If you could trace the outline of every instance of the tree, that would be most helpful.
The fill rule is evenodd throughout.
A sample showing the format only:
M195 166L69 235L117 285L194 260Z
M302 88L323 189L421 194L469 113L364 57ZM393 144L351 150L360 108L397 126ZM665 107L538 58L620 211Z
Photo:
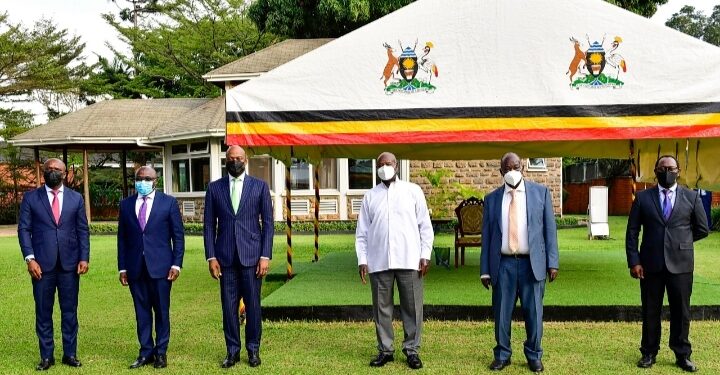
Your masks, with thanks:
M108 94L116 98L158 97L214 97L220 95L220 89L201 78L205 73L265 47L275 40L275 36L260 32L244 14L244 0L171 0L164 2L157 13L146 15L144 22L129 26L111 14L103 15L107 22L121 33L122 38L131 48L131 57L114 50L116 60L111 65L107 60L101 61L90 79L88 92Z
M645 17L649 18L656 13L658 6L666 4L668 0L604 0L607 2L615 5Z
M255 0L248 9L248 15L260 30L288 37L299 38L339 37L400 8L413 2L415 0L307 0L303 1L291 0ZM605 0L608 2L647 17L653 16L659 5L665 4L668 0Z
M678 13L673 14L671 18L666 22L666 26L670 27L687 34L717 46L720 46L720 4L714 7L713 12L709 17L705 16L703 12L695 9L694 7L687 5L682 8Z
M0 211L0 222L4 224L17 222L17 216L19 212L20 198L20 192L25 190L25 185L27 185L27 178L31 173L33 161L28 158L24 158L20 148L12 145L4 144L0 149L0 158L5 168L0 169L0 204L6 208ZM33 116L30 112L0 108L0 136L3 140L7 140L29 129L32 126Z
M129 3L132 6L128 8L120 8L119 16L122 21L131 21L135 27L138 27L139 18L140 16L160 13L163 9L163 3L159 0L124 0L125 3ZM122 0L110 0L117 4Z
M38 90L46 90L56 92L69 92L77 89L79 82L87 71L87 67L81 54L85 46L78 36L69 36L67 30L59 28L49 20L44 19L36 22L32 29L27 29L21 24L13 24L8 21L8 14L4 13L0 15L0 100L9 100L15 97L25 98Z

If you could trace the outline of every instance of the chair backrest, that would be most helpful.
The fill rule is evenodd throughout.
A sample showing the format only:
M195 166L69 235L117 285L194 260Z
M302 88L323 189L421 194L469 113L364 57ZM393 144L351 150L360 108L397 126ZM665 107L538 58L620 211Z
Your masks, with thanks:
M460 205L455 210L458 221L458 226L459 230L462 235L480 235L482 232L483 212L484 204L483 200L474 197L470 197L460 203Z

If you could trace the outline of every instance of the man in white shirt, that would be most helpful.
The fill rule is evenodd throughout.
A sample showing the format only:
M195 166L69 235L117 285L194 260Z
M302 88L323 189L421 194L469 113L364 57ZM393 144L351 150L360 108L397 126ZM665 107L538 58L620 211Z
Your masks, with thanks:
M373 367L380 367L394 360L394 334L392 324L394 283L397 281L404 332L403 352L406 356L408 366L412 369L422 368L422 363L418 355L421 339L423 316L423 278L428 270L434 235L424 194L418 185L397 179L397 159L392 153L384 152L377 158L378 176L382 182L366 193L363 200L356 231L356 250L361 280L365 285L367 277L370 273L373 307L373 315L376 327L379 354L369 365Z
M557 277L559 265L556 228L552 201L549 190L544 186L523 179L521 158L514 153L507 153L502 157L500 171L505 184L485 197L481 259L481 281L486 290L492 284L492 303L494 315L496 345L494 349L494 360L490 366L491 370L498 371L509 365L512 352L510 345L511 317L516 301L519 297L524 315L527 337L524 346L524 353L531 371L540 373L544 369L541 359L543 351L541 346L543 301L546 274L551 282Z

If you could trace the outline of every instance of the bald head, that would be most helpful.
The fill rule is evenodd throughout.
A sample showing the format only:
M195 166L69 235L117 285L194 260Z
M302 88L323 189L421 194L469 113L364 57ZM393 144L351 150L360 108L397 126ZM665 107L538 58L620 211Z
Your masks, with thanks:
M233 145L228 148L226 152L226 160L239 160L245 162L246 160L246 154L245 150L241 147L236 145Z
M66 167L63 161L59 159L55 158L49 158L43 165L43 171L54 170L56 170L60 171L64 173L66 171Z
M153 167L147 166L143 166L137 169L135 175L137 181L139 177L141 181L147 177L153 178L151 179L155 180L157 178L157 174Z
M378 156L377 161L377 166L378 168L384 165L390 165L396 168L397 162L395 155L389 152L383 152Z
M509 171L514 170L518 170L518 171L522 170L522 166L520 157L516 153L512 152L507 152L509 153L504 154L500 162L500 171L502 176Z
M65 177L66 167L64 163L59 159L55 158L51 158L46 161L43 165L43 177L46 185L52 189L58 189L62 184L62 182Z

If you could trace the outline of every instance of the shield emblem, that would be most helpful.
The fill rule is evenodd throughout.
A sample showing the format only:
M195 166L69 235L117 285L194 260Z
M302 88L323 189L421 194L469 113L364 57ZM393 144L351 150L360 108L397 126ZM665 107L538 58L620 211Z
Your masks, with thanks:
M592 43L590 47L586 53L586 65L589 72L593 77L597 77L601 74L604 69L606 62L605 56L605 52L601 44L597 42Z
M418 70L417 56L413 49L406 47L401 54L398 59L399 71L404 80L409 82L413 80L417 74Z

